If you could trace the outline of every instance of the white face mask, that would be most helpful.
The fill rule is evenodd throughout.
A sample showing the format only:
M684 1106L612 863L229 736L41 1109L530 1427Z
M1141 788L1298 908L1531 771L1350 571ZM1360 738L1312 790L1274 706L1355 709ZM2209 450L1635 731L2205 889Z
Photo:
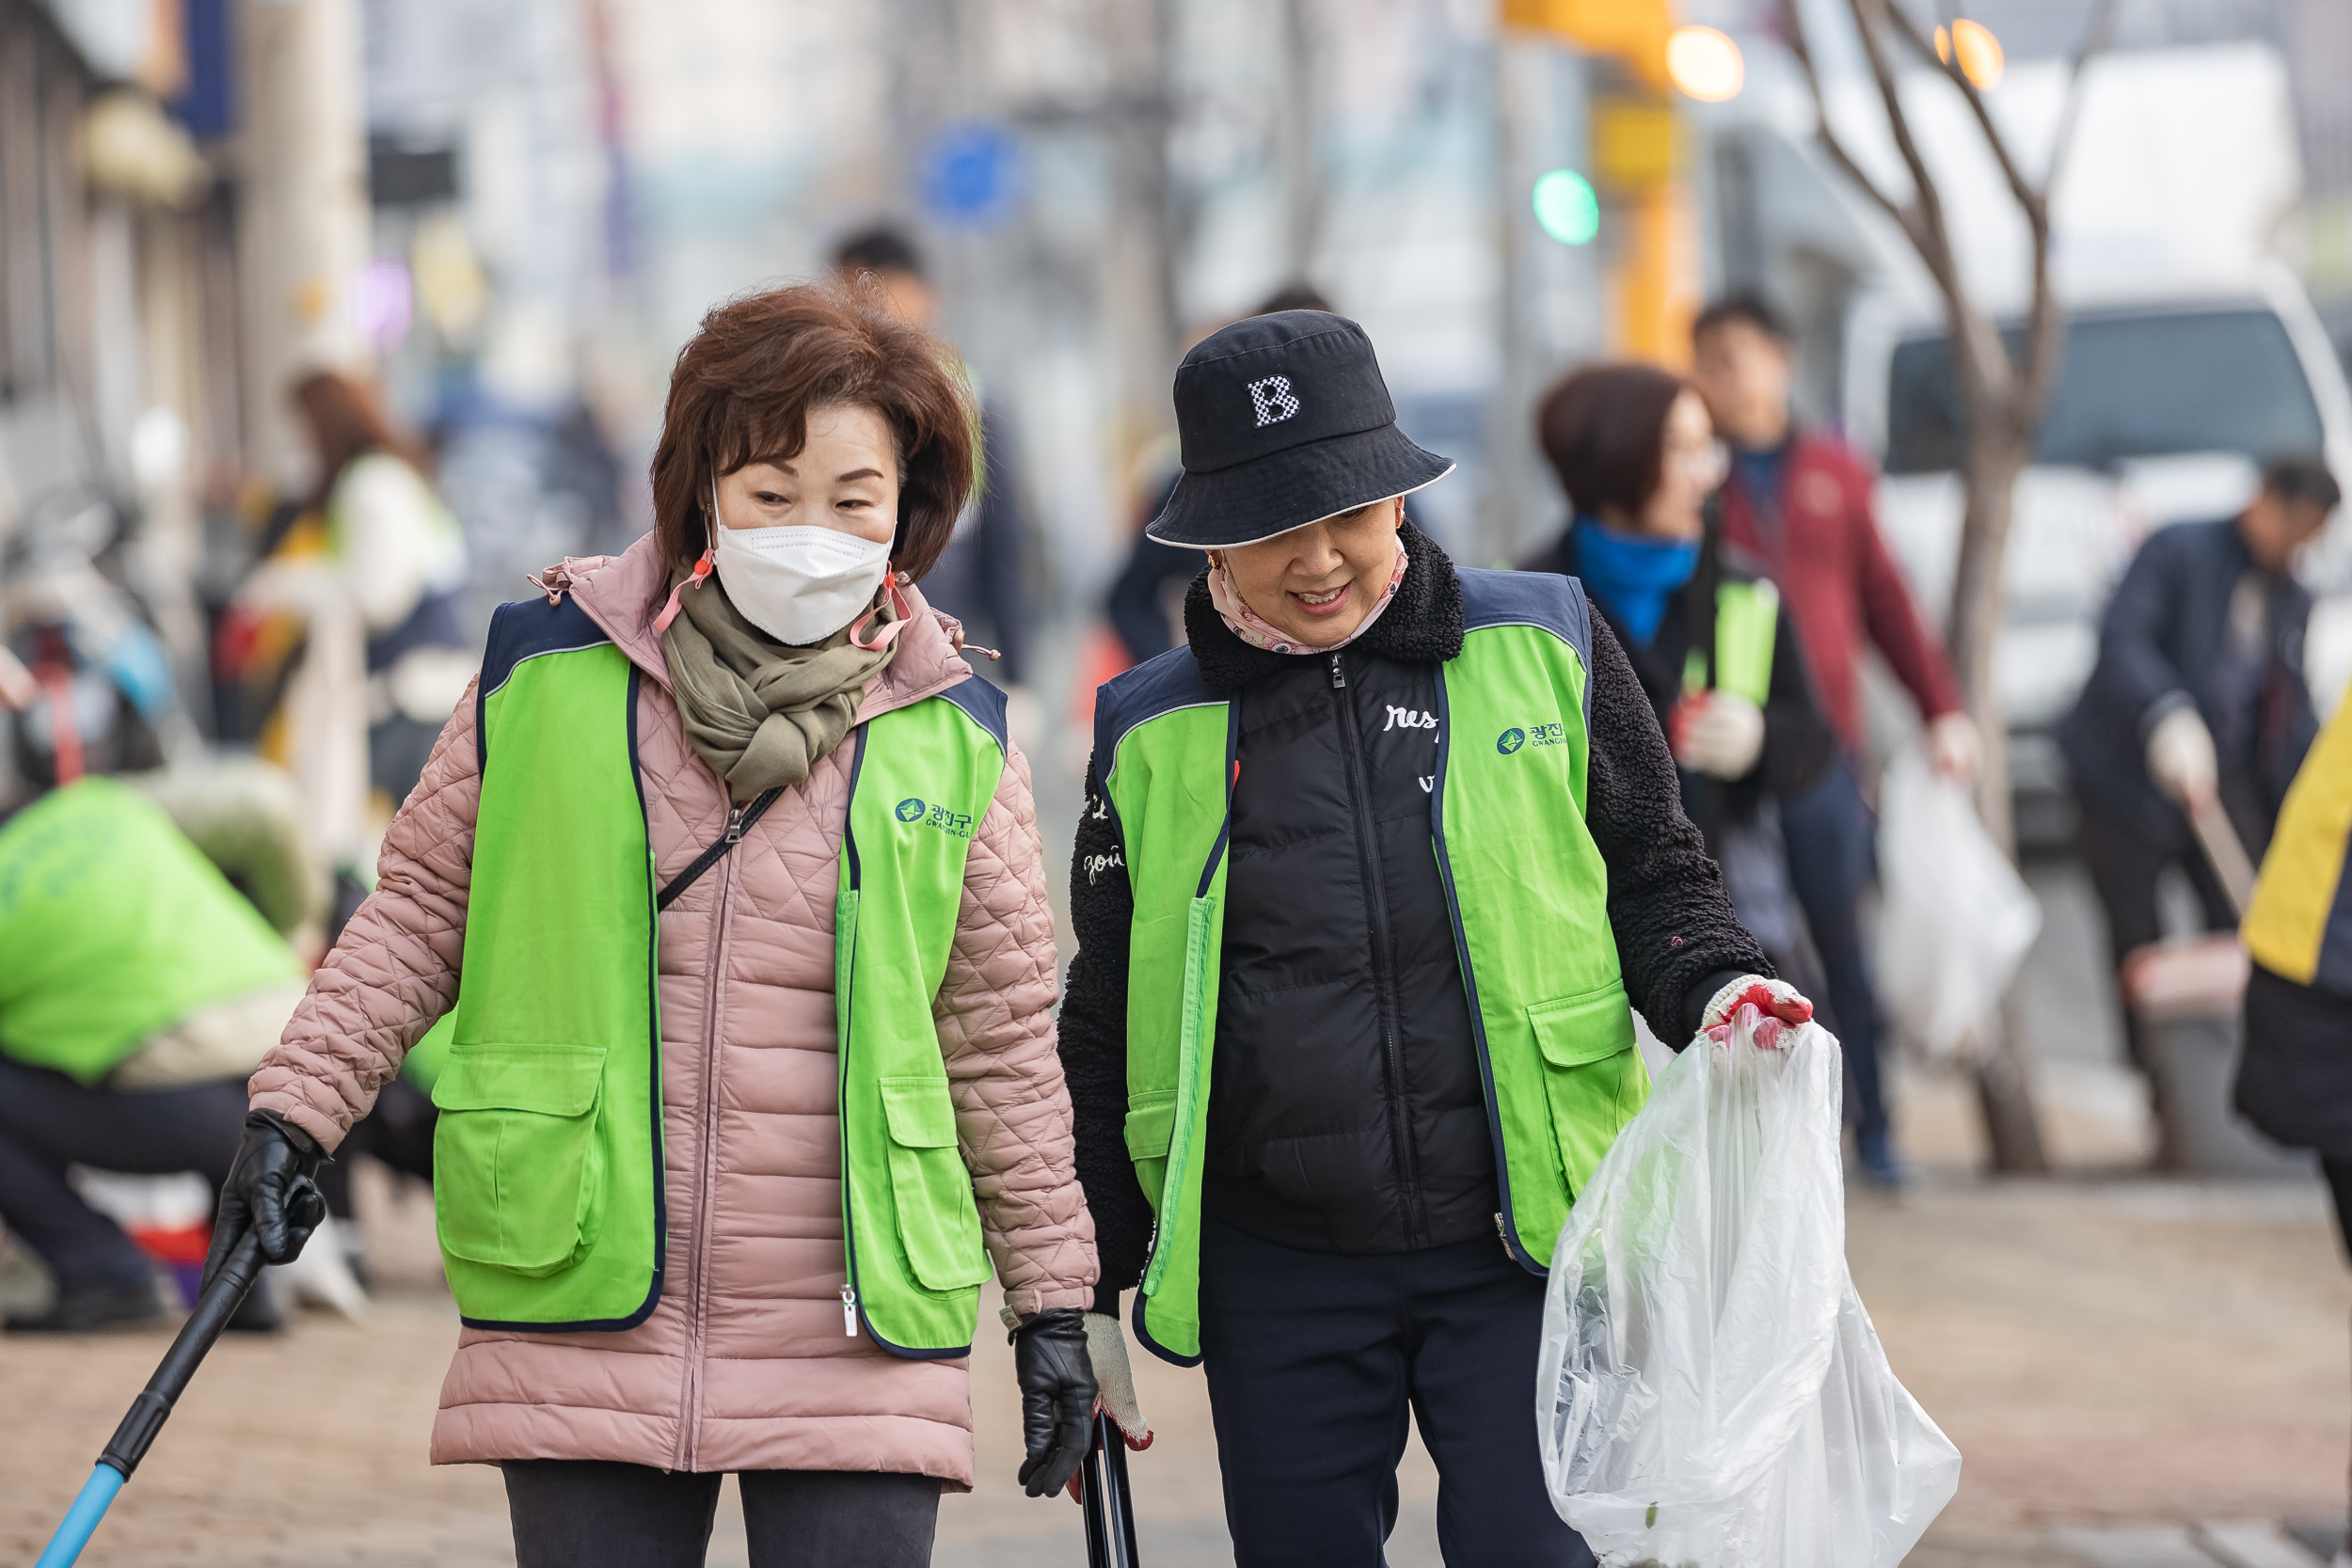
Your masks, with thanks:
M716 569L732 605L755 626L787 645L804 645L820 641L849 626L870 606L888 571L890 542L867 540L829 528L810 525L739 530L717 525L714 551ZM713 484L713 515L716 518L717 492Z

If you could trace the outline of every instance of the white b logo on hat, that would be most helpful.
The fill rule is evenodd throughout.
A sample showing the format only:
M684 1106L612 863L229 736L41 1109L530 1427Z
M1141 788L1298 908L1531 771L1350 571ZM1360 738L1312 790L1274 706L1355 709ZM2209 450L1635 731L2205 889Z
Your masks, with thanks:
M1288 376L1277 374L1248 383L1246 388L1251 400L1257 427L1261 428L1293 418L1301 411L1302 404L1294 392Z

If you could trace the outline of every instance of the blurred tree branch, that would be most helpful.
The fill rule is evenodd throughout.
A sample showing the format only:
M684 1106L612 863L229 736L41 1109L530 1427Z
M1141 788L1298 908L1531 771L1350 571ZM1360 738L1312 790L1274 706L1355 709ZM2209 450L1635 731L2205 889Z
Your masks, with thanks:
M1947 624L1947 641L1984 742L1978 807L1996 841L2014 846L2004 720L1992 674L2002 617L2002 567L2013 517L2016 483L2027 464L2064 356L2064 324L2051 276L2051 198L2079 119L2087 62L2110 42L2120 0L2099 0L2067 67L2066 92L2049 154L2037 182L1995 119L1956 44L1956 20L1941 18L1931 31L1895 0L1845 0L1890 138L1909 179L1909 192L1891 190L1865 169L1838 131L1800 0L1780 0L1784 36L1799 62L1816 108L1821 148L1836 168L1900 230L1943 298L1951 360L1966 422L1961 466L1964 505ZM1919 143L1902 90L1901 62L1907 57L1939 73L1958 91L2027 226L2031 287L2022 339L2013 354L1962 270L1942 193ZM2039 1171L2047 1165L2013 1024L2006 1008L2000 1040L1980 1071L1979 1085L1995 1167L2004 1171Z

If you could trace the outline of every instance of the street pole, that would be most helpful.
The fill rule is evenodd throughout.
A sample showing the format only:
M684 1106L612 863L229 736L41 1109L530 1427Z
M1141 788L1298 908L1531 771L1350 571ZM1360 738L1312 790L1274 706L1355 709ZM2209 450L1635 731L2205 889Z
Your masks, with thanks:
M1534 455L1529 409L1537 369L1523 194L1528 190L1532 103L1527 44L1506 28L1498 32L1494 47L1495 179L1492 241L1499 260L1495 323L1499 363L1493 403L1487 413L1486 497L1471 534L1472 564L1483 565L1515 557L1523 543L1531 516L1527 475Z
M1320 97L1318 91L1312 20L1308 11L1312 0L1282 0L1283 90L1279 122L1279 158L1285 205L1284 284L1310 282L1321 229L1323 196L1317 140Z
M364 92L358 0L243 0L239 12L245 115L236 152L241 189L239 268L244 296L246 455L250 468L290 493L307 479L310 457L294 423L288 394L296 376L312 368L357 368L361 347L343 312L343 290L370 251Z
M1114 63L1116 94L1126 108L1113 122L1115 203L1112 231L1102 250L1101 292L1108 338L1116 357L1120 390L1119 454L1122 475L1142 447L1172 425L1169 389L1182 331L1176 273L1181 241L1174 214L1168 141L1172 104L1173 19L1168 0L1122 0L1104 9L1106 49Z

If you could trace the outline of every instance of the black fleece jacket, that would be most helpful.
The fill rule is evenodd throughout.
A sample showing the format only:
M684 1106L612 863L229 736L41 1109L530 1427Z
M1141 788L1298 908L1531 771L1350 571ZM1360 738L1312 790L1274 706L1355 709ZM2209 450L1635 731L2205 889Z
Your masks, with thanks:
M1185 599L1190 650L1207 685L1242 698L1242 780L1263 790L1371 803L1343 857L1313 857L1279 793L1253 805L1237 791L1206 1178L1218 1217L1308 1249L1361 1254L1442 1244L1490 1227L1497 1201L1475 1059L1463 990L1449 942L1427 953L1429 930L1449 932L1440 890L1404 839L1426 846L1426 806L1408 834L1396 829L1396 784L1375 745L1316 748L1338 702L1353 696L1358 736L1387 705L1415 712L1412 682L1435 690L1436 665L1459 654L1465 639L1460 580L1435 541L1407 529L1408 568L1394 603L1345 654L1348 692L1331 690L1325 656L1279 656L1240 641L1212 608L1202 576ZM1677 773L1648 698L1606 623L1594 617L1586 824L1609 868L1609 913L1628 993L1660 1038L1679 1046L1713 991L1738 973L1772 973L1763 953L1734 919L1701 836L1680 810ZM1094 1219L1102 1273L1096 1309L1112 1312L1145 1265L1152 1218L1125 1149L1127 968L1133 903L1120 844L1091 764L1073 865L1072 911L1080 948L1070 968L1058 1041L1076 1117L1077 1165ZM1285 988L1250 984L1249 966L1304 944L1329 1002L1317 1011L1285 1014L1266 1002ZM1323 1065L1332 1101L1320 1107L1295 1098L1314 1074L1264 1072L1297 1054ZM1270 861L1262 883L1294 890L1280 900L1248 897L1244 864L1254 849ZM1323 1193L1342 1214L1318 1235L1306 1210ZM1280 1029L1279 1054L1234 1030ZM1363 1170L1366 1198L1342 1186L1352 1160ZM1391 1102L1387 1120L1359 1115L1368 1095ZM1384 1073L1375 1037L1385 1028L1391 1045ZM1362 973L1355 985L1331 966L1353 961ZM1375 1010L1365 995L1391 987ZM1353 767L1350 780L1321 776Z
M1783 599L1777 610L1769 690L1762 705L1766 732L1757 761L1747 775L1728 783L1689 770L1682 773L1683 806L1712 847L1725 824L1753 822L1765 798L1788 800L1813 785L1825 773L1835 754L1836 737L1819 705L1788 605ZM1762 564L1723 542L1711 512L1696 568L1690 580L1672 594L1648 646L1630 642L1623 620L1596 594L1587 600L1617 637L1662 726L1682 696L1687 655L1697 651L1713 670L1717 588L1723 582L1756 582L1769 577ZM1573 522L1555 543L1521 563L1522 569L1574 575L1579 524Z

